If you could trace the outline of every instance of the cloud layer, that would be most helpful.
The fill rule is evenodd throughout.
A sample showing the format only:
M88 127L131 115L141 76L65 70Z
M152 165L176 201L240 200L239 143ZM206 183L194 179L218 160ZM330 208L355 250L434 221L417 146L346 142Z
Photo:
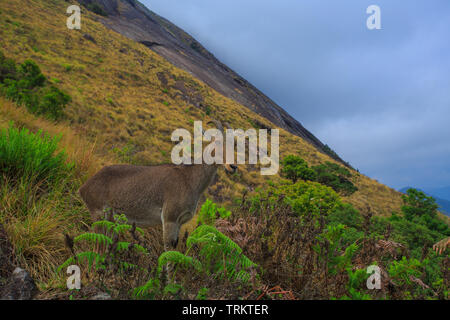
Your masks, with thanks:
M302 0L235 0L221 1L199 0L143 0L149 8L186 30L221 60L264 92L360 171L393 187L414 186L424 188L450 185L450 0L425 1L375 0L368 1ZM366 25L366 8L373 3L381 7L382 30L367 30Z

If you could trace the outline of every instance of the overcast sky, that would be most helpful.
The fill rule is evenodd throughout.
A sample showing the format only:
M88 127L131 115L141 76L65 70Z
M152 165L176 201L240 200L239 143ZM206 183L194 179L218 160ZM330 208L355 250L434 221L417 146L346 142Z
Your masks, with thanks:
M150 9L171 21L192 35L218 58L252 83L286 110L320 139L362 172L394 188L409 186L428 188L450 185L450 0L444 0L339 0L225 0L142 0ZM368 30L366 26L366 8L373 4L380 6L382 30Z

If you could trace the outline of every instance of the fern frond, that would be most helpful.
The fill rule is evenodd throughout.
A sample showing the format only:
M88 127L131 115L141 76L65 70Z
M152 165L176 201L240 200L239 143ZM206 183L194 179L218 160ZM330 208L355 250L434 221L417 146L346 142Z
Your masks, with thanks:
M130 246L130 242L123 242L119 241L117 244L117 249L115 250L119 251L119 252L128 250L129 246Z
M105 220L99 220L101 221L97 221L92 224L92 228L99 227L103 228L108 231L109 231L116 225L113 222Z
M142 246L138 244L134 244L134 249L135 249L139 252L143 253L144 254L148 254L148 250Z
M200 262L196 259L185 255L177 251L167 251L160 255L158 259L158 274L161 273L163 266L164 266L168 263L172 263L175 265L181 266L186 268L189 267L193 267L195 270L200 271L202 270L202 266Z
M61 272L62 269L66 268L71 265L75 264L75 260L74 257L71 257L68 259L61 265L57 268L57 272Z
M74 242L76 243L84 240L85 241L89 242L95 245L100 244L104 245L109 244L113 243L112 242L111 238L103 234L97 233L84 233L74 238Z
M123 224L119 224L114 227L114 232L117 234L122 235L127 231L131 230L132 226L131 225Z
M256 264L244 255L241 248L236 243L212 226L206 225L202 225L195 230L187 240L187 246L190 250L195 244L202 248L199 253L205 261L205 265L215 273L220 274L226 274L228 278L235 280L236 279L246 281L251 277L247 272L243 271L256 266Z
M130 242L118 242L117 244L117 248L116 250L120 252L128 250L130 247ZM133 244L132 247L132 249L136 250L136 251L144 254L148 254L148 253L147 249L138 244Z
M58 269L57 269L59 273L62 269L74 264L81 262L87 263L88 265L89 270L91 270L94 265L96 270L100 265L100 264L104 262L104 256L92 251L86 251L77 254L76 257L72 257L65 261Z
M146 269L141 268L134 264L122 261L119 262L119 267L121 270L125 270L126 271L132 269L136 269L138 268L144 270Z
M142 235L144 235L144 230L142 228L136 227L136 231L140 233Z
M160 290L160 284L158 279L150 279L147 283L142 286L138 287L134 289L132 294L135 298L139 299L148 298L153 298L156 293Z

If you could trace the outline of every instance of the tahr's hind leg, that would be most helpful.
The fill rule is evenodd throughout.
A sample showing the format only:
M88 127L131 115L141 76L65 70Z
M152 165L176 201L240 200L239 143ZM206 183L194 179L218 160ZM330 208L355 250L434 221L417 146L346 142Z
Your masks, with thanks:
M178 242L178 236L180 227L176 222L163 221L163 235L164 251L168 251L175 250L177 246ZM173 271L173 266L171 263L164 265L162 273L163 279L166 278L175 281L170 277L174 276Z

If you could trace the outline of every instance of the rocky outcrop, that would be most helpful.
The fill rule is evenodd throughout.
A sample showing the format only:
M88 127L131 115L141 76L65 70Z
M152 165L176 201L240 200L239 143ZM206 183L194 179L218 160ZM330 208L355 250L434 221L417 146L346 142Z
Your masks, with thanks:
M139 2L135 0L80 0L80 3L91 9L94 4L100 6L105 14L104 16L99 16L100 21L109 28L131 39L141 43L160 55L176 66L189 72L223 95L236 101L269 120L276 125L302 138L313 145L320 151L343 163L339 156L332 152L317 138L273 101L247 81L217 59L197 41L187 33L170 22L151 11Z
M0 300L30 300L36 295L38 291L36 285L34 281L31 277L28 272L20 268L16 268L13 272L11 276L7 281L6 285L0 289Z

